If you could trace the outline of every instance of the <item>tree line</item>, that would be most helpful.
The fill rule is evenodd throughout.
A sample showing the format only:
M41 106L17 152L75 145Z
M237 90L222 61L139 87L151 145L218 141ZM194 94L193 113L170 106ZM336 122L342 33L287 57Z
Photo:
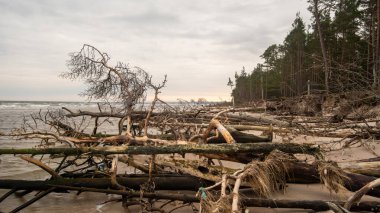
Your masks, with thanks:
M255 100L279 97L290 97L306 94L309 88L312 92L329 93L356 90L365 90L378 88L380 81L380 59L379 54L380 40L380 0L308 0L309 5L308 9L312 14L311 24L307 27L298 12L291 29L285 38L282 44L272 44L260 55L264 62L258 64L250 73L243 67L240 73L235 72L235 83L229 78L228 86L234 87L231 94L236 102L244 102Z

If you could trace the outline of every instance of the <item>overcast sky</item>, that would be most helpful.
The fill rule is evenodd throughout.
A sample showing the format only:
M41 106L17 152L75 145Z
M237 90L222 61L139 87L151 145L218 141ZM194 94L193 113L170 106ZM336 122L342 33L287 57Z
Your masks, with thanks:
M57 0L0 0L0 100L50 100L73 101L84 100L77 95L85 88L80 81L72 82L57 76L67 70L66 63L70 52L79 51L84 43L93 45L110 56L114 62L120 61L141 67L152 75L154 80L160 81L166 73L169 77L167 86L161 95L165 100L172 101L178 98L186 99L203 97L209 100L228 100L230 93L230 88L226 86L229 77L233 77L235 71L239 71L243 65L248 72L258 63L263 61L259 57L268 46L275 43L281 43L290 29L298 11L301 15L308 24L310 17L305 0L252 0L248 1L236 0L225 1L207 0L190 1L186 0L143 0L135 1L73 0L69 1Z

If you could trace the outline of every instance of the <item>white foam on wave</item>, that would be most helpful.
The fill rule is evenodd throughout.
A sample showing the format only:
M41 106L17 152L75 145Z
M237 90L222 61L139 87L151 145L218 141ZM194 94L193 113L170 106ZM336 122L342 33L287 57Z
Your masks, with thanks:
M26 102L20 102L4 101L0 101L0 109L37 109L56 108L60 108L64 106L70 108L70 107L74 108L81 107L96 107L96 103L88 102L32 102L34 101L29 102L25 101Z

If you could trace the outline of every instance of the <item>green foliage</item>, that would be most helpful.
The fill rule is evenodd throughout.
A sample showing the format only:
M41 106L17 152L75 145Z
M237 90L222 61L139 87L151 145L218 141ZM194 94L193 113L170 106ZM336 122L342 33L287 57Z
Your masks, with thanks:
M367 89L375 84L376 73L380 73L375 64L380 50L376 50L377 31L376 1L372 0L363 1L359 0L309 0L311 13L316 2L317 4L320 24L327 55L329 69L328 80L332 92ZM301 95L307 93L307 83L310 79L312 92L324 92L324 77L322 52L315 17L312 18L312 22L307 31L301 16L297 13L291 29L285 38L282 44L274 44L269 46L261 56L264 64L258 64L250 73L243 67L240 73L235 72L235 87L232 93L236 102L245 102L283 96L287 97ZM234 85L230 81L229 86Z

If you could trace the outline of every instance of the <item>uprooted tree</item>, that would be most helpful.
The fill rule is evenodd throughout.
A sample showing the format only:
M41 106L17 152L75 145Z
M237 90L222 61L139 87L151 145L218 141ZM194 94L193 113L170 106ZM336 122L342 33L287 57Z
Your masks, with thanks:
M72 110L65 107L57 111L42 111L25 117L23 126L8 133L0 133L4 137L11 137L21 140L37 139L41 141L40 147L20 149L0 149L0 154L12 154L40 167L51 176L48 180L0 180L0 188L11 190L0 198L0 203L14 193L24 194L34 191L41 191L37 196L11 211L16 212L28 206L52 192L85 191L120 195L120 200L127 211L132 206L140 206L141 212L159 211L163 212L172 211L191 206L194 212L238 212L247 207L299 208L323 210L345 207L352 210L364 210L375 211L379 209L380 202L362 202L356 205L351 205L359 200L363 193L380 198L380 190L374 177L348 172L332 162L324 162L321 148L313 145L288 143L272 143L273 134L319 134L314 131L308 131L303 125L267 116L258 116L246 112L260 110L256 108L228 108L216 106L207 106L184 102L176 106L171 106L159 98L160 90L167 84L166 75L161 83L154 84L150 75L142 69L119 63L115 66L109 64L110 56L89 45L84 45L80 51L72 54L68 63L69 71L61 76L71 79L83 79L88 87L82 94L90 99L100 101L97 111ZM287 182L306 183L322 182L333 191L338 191L343 187L360 193L346 203L334 201L309 201L273 200L269 198L273 192L284 189ZM302 162L292 155L297 154L311 155L315 163ZM116 128L115 134L106 134L98 130L105 126ZM240 169L229 167L228 161L238 162L246 165ZM150 104L145 103L148 90L152 90L154 97ZM246 130L254 130L264 132L259 136L242 132ZM178 193L178 190L193 190L195 194ZM169 207L168 202L181 201L177 205ZM47 161L54 161L58 164L53 168ZM117 166L121 163L128 166L122 170ZM135 168L135 175L129 168Z

